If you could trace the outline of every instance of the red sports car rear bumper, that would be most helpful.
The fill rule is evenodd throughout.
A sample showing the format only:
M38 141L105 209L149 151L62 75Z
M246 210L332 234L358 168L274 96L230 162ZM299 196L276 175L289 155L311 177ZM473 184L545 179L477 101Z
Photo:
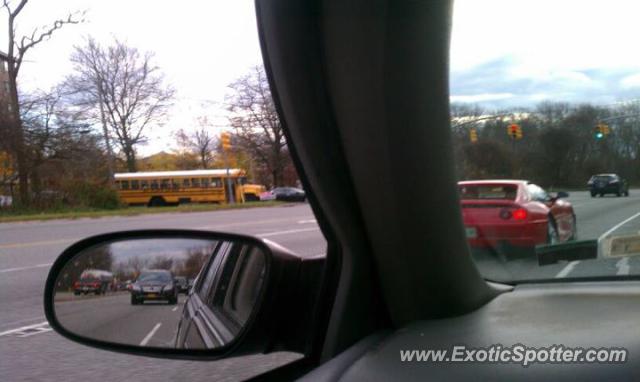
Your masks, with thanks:
M473 247L497 247L505 244L516 247L531 247L541 244L545 244L547 240L547 226L546 222L538 222L534 223L528 222L512 222L500 224L471 224L464 222L467 229L467 237L469 245Z

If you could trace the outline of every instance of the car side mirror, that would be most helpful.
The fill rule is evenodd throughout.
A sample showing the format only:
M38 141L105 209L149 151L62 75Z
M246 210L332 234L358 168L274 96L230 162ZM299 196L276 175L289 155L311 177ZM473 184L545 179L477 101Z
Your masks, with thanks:
M145 230L111 233L85 239L66 249L54 263L48 276L45 289L45 314L52 328L65 337L83 344L109 350L157 357L189 359L213 359L278 350L304 352L310 337L302 335L308 332L314 319L313 307L324 265L324 258L303 258L270 241L242 235L186 230ZM174 277L196 279L189 294L180 293L180 286Z
M569 194L568 192L560 191L561 192L557 192L555 199L569 198Z

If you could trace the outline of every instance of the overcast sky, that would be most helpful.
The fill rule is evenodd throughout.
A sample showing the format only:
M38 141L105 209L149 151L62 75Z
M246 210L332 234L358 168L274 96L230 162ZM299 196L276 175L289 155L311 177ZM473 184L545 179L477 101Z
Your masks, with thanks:
M555 100L609 104L617 101L640 98L640 52L638 48L640 0L457 0L455 4L451 58L451 92L453 101L479 103L487 107L529 106L543 100ZM21 73L20 85L23 89L48 88L59 82L71 70L68 58L74 45L82 44L84 36L90 35L105 43L116 37L143 51L155 51L155 63L165 72L167 81L177 90L177 101L167 125L153 129L149 134L150 144L140 150L144 154L170 149L172 130L193 128L197 117L206 114L222 129L225 123L223 106L228 84L261 62L253 5L250 0L229 0L225 1L191 0L183 2L155 0L31 0L21 15L18 33L28 33L33 27L49 23L55 17L64 17L68 10L87 10L86 24L68 26L30 52ZM2 14L0 20L0 50L6 51L6 17Z

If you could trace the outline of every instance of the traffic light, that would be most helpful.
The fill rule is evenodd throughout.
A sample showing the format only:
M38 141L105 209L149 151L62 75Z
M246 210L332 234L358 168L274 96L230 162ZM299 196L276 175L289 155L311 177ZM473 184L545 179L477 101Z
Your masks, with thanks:
M220 136L222 149L225 151L227 151L231 149L231 138L230 133L226 132L222 132Z
M469 132L470 141L473 143L477 142L478 140L478 136L477 131L475 128L471 128Z
M522 139L523 135L522 130L520 126L516 124L512 124L507 127L507 134L513 139Z
M603 130L601 124L598 124L594 129L594 137L597 141L605 137L604 136Z
M611 133L611 131L608 125L603 123L598 123L594 129L594 135L595 139L599 140L604 138Z

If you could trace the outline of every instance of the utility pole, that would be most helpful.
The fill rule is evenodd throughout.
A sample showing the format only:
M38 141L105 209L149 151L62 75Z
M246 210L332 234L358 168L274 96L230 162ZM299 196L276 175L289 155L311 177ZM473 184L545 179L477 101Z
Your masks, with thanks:
M222 132L221 135L221 143L223 154L223 159L226 170L227 195L227 199L231 205L235 203L235 197L234 193L232 189L232 184L230 176L229 161L228 152L231 148L231 144L230 135L228 132Z

